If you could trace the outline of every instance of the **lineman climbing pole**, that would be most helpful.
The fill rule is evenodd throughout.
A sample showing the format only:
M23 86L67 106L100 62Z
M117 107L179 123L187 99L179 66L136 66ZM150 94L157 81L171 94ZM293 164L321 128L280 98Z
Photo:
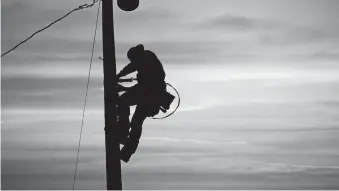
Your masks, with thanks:
M106 182L107 190L122 190L121 173L120 152L120 148L118 140L118 133L117 122L116 107L118 96L116 89L117 80L116 77L116 69L115 46L114 37L113 8L113 4L112 0L102 0L102 14L103 48L103 63L104 83L104 93L105 115L105 139L106 161ZM137 8L139 4L139 0L118 0L118 4L119 8L125 11L131 11Z

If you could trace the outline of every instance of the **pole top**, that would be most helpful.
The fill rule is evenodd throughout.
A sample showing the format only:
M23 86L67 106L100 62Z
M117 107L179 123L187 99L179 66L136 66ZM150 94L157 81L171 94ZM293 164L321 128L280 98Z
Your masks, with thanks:
M119 8L124 11L134 11L139 5L139 0L118 0L117 3Z

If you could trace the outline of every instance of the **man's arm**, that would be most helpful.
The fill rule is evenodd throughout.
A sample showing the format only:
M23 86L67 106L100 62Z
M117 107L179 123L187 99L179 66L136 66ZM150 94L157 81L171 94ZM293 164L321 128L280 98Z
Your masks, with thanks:
M134 63L130 63L122 69L117 75L117 79L118 79L131 73L135 72L137 69L135 64Z

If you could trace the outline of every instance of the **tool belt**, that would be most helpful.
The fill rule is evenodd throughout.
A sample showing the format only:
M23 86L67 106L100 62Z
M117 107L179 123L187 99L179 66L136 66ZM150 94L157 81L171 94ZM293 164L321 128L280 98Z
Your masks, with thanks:
M148 105L144 108L147 108L147 115L148 117L152 117L156 115L161 111L164 113L166 113L169 108L175 97L176 96L174 96L165 90L158 94L152 102L147 104Z

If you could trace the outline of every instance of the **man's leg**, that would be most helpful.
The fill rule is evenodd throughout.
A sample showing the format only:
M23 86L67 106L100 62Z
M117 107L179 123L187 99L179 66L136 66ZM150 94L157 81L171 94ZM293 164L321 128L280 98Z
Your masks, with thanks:
M137 99L135 94L136 88L137 87L133 87L131 88L119 97L117 108L117 113L119 118L118 121L119 130L120 136L119 134L120 143L124 145L127 140L128 134L129 134L130 124L129 120L130 110L130 106L138 104L137 103Z
M128 136L129 132L130 125L129 118L130 112L130 108L128 104L118 104L117 112L118 116L118 122L119 140L120 144L125 144L127 141Z
M129 160L132 154L134 154L138 146L142 131L142 127L143 123L147 116L146 109L142 106L138 105L133 116L131 124L131 130L129 135L129 139L127 143L123 148L121 151L121 159L125 162L127 163Z

